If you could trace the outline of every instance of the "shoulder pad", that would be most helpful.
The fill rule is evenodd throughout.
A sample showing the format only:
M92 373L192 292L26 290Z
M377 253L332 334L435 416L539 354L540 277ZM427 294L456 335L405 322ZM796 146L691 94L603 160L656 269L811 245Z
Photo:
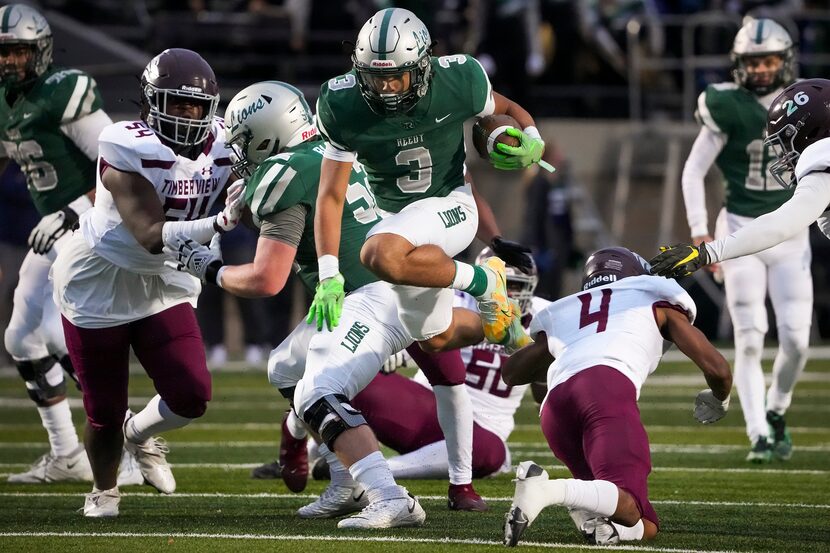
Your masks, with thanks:
M689 294L673 279L649 275L640 276L625 278L608 286L617 289L635 289L644 291L654 296L654 303L665 303L684 310L691 323L696 319L696 305Z
M90 76L82 71L75 69L58 70L44 80L44 90L48 97L49 104L54 117L62 124L70 123L102 108L102 100L95 80Z
M830 138L825 138L806 147L800 155L796 164L795 173L796 179L799 179L811 172L819 171L823 171L830 168Z
M739 88L733 83L716 83L708 86L698 97L697 108L695 115L699 122L713 131L721 134L727 131L727 122L726 118L731 108L727 99L732 92Z
M115 168L123 171L134 172L139 172L150 165L167 164L172 165L176 160L174 153L160 142L155 133L142 121L122 121L110 125L104 128L99 137L99 156Z

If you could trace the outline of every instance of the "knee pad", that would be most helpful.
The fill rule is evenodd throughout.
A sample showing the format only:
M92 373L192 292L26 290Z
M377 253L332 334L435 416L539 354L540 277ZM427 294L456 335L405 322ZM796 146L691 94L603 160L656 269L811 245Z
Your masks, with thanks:
M751 359L756 357L759 361L763 351L764 334L755 330L739 330L734 333L735 343L736 355L741 355Z
M74 367L68 354L60 356L57 360L63 369L75 383L76 388L80 391L81 387L80 382L76 374Z
M313 431L321 437L329 449L334 451L333 444L339 435L351 428L355 428L368 423L360 412L350 405L348 398L340 394L335 395L329 394L318 400L305 410L303 418Z
M36 404L41 405L52 399L65 396L66 392L66 386L62 366L56 364L55 360L52 356L34 360L15 361L19 373L25 382L29 396Z

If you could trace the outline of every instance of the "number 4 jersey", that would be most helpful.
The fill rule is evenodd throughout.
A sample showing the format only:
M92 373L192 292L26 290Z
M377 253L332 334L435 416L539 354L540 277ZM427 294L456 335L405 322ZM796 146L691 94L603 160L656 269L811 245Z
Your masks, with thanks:
M793 191L784 189L769 175L767 170L772 154L763 144L767 118L767 110L753 93L733 83L721 83L708 86L699 97L696 115L700 123L716 133L725 135L725 145L715 161L722 174L725 187L725 205L729 213L754 218L775 210L792 196Z
M696 315L696 307L690 296L672 279L653 276L636 276L561 298L536 315L531 322L529 333L535 338L540 331L546 333L548 349L555 359L548 371L547 383L549 391L582 370L598 365L605 365L617 369L633 382L638 394L648 375L653 372L670 343L663 338L656 323L656 309L661 307L678 309L693 321Z
M10 100L9 91L0 85L0 138L6 155L18 164L26 177L29 190L36 207L42 215L56 211L95 187L95 163L60 129L102 108L102 101L95 82L91 77L79 70L50 67L40 76L26 93Z

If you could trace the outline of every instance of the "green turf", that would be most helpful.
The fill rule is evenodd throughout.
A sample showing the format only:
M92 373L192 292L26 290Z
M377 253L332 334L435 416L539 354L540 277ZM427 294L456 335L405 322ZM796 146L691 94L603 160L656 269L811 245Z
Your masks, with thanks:
M445 481L403 481L421 500L429 516L424 528L378 532L345 532L337 530L335 521L300 521L293 512L320 492L326 483L312 481L302 495L289 494L281 482L250 480L249 466L275 458L280 416L286 403L273 392L260 372L214 374L214 398L205 417L188 428L167 434L178 484L177 495L162 497L146 486L125 488L118 520L88 520L77 514L88 484L14 485L0 482L0 551L110 552L114 550L187 552L202 551L381 552L484 551L501 549L501 526L513 489L509 474L477 482L477 490L490 499L491 511L483 514L449 512L445 503ZM650 479L650 495L661 518L663 531L655 542L633 545L635 550L820 552L830 548L830 362L811 361L789 416L796 448L792 461L756 467L743 462L748 447L737 397L727 418L710 428L697 425L691 415L693 396L705 386L702 377L687 363L664 364L642 391L641 410L652 443L654 471ZM0 474L22 470L45 450L45 434L17 378L0 378ZM554 477L568 474L549 451L538 427L537 409L528 396L517 414L517 427L510 439L514 462L531 458L546 466ZM584 545L564 510L549 508L527 532L521 548L526 551L577 551ZM147 377L133 376L130 403L137 407L154 392ZM80 424L82 410L74 407L75 421Z

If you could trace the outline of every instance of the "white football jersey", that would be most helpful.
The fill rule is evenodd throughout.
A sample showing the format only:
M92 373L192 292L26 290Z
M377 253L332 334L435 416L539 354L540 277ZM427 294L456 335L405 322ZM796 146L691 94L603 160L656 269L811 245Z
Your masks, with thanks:
M530 385L507 386L501 378L501 369L508 357L502 346L483 343L461 349L461 355L467 370L465 382L473 407L474 421L484 428L494 433L506 442L514 427L514 415ZM466 293L456 292L454 306L477 311L476 300ZM532 297L531 315L543 310L550 302L541 298ZM414 378L421 384L426 384L426 377L419 371Z
M616 282L571 295L556 301L536 315L531 322L529 333L533 336L540 332L546 332L549 350L555 359L547 372L548 391L585 369L598 365L610 366L622 372L636 386L637 396L648 375L654 371L663 354L671 344L663 338L656 324L655 309L659 307L670 307L683 311L692 322L696 315L696 307L690 296L672 279L654 276L627 277Z
M162 143L156 134L142 121L123 121L107 126L100 134L95 206L80 217L80 229L90 248L97 254L116 266L141 274L175 278L176 271L164 265L165 254L152 254L140 245L125 226L110 193L103 185L101 177L109 166L121 171L137 173L151 182L163 206L167 220L174 221L199 219L207 216L213 204L226 184L231 173L231 163L225 143L225 129L223 119L216 117L201 154L194 160L175 154L172 149Z

